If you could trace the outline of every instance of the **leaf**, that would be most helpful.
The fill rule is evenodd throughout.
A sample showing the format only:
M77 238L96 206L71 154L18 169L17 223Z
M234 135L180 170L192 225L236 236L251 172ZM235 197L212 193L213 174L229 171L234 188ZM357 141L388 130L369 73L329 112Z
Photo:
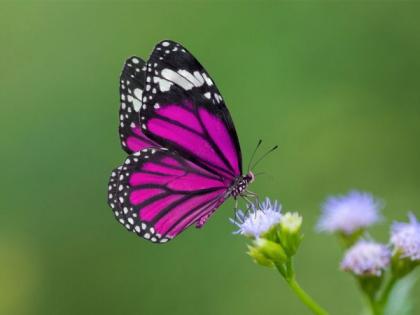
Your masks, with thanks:
M411 292L417 279L417 277L413 274L408 276L407 276L400 280L395 286L390 295L385 311L385 315L412 315L413 307L413 300L411 294Z

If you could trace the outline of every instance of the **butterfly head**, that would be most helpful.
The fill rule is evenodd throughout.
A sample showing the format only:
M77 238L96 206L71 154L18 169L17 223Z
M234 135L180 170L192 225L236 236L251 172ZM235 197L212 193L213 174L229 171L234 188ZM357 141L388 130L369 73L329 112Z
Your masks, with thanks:
M244 180L248 182L248 184L254 182L255 178L255 174L251 171L250 171L244 176Z

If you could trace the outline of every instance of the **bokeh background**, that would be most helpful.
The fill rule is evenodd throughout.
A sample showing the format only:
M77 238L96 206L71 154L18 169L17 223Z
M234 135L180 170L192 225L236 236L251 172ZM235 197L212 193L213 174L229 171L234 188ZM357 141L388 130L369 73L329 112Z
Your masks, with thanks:
M0 240L0 315L27 314L180 314L309 314L274 271L258 267L245 255L245 239L230 234L234 228L227 220L232 214L232 202L226 203L201 231L192 228L165 246L153 245L128 233L115 221L106 201L108 175L125 158L118 141L118 79L125 57L135 54L146 58L157 41L167 38L179 41L189 48L206 67L217 83L229 107L238 131L245 163L260 137L267 147L277 143L280 149L261 164L259 170L269 173L258 178L252 189L260 194L279 199L285 209L300 211L304 216L305 239L297 258L298 276L303 286L333 314L350 315L358 314L363 305L352 278L337 269L342 254L334 237L316 234L314 229L323 200L330 194L343 193L355 188L372 192L386 202L384 222L370 231L374 237L386 243L390 221L404 219L408 209L420 214L420 4L406 1L338 2L195 2L191 1L39 3L18 1L0 3L0 137L1 141ZM417 300L416 311L420 315L420 304Z

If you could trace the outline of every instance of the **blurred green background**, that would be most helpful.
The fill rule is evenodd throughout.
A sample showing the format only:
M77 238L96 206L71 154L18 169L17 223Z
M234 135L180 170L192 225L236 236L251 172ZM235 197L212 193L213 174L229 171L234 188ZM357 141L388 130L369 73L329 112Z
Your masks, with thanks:
M304 216L305 240L297 258L298 276L303 286L333 314L357 315L363 305L352 278L338 270L341 253L335 238L314 232L321 204L327 195L346 192L353 188L368 190L386 201L386 220L372 230L372 236L387 242L389 224L394 219L404 219L408 209L419 214L420 204L420 4L412 2L221 2L124 2L50 3L0 2L0 128L2 172L0 222L0 314L148 314L309 314L274 271L257 267L245 254L245 239L230 235L234 228L227 220L232 214L232 201L226 203L201 231L192 228L165 246L153 245L128 233L115 221L106 201L108 175L125 158L117 139L118 79L125 57L135 54L146 58L157 41L167 38L180 41L204 64L219 86L233 116L241 143L245 164L259 137L267 146L279 143L280 149L258 167L270 174L258 178L252 189L281 201L286 210L299 210ZM417 300L416 311L420 315L420 304Z

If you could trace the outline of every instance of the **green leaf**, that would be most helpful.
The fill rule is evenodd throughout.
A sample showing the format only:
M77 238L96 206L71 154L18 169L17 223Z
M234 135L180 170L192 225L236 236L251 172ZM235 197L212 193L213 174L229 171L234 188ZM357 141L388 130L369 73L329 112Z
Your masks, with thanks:
M414 274L405 277L400 280L395 286L390 295L385 311L385 315L412 315L413 309L413 301L412 297L411 292L417 279L417 278Z

